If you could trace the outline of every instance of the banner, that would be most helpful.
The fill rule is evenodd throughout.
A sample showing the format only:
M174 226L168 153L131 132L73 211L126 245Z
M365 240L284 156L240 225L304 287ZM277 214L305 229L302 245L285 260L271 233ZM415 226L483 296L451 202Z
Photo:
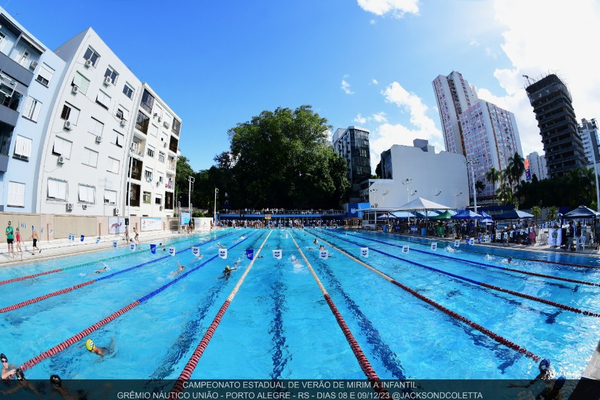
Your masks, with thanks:
M135 251L136 249L136 244L134 243L130 243L130 249L131 251Z
M431 245L431 250L436 251L437 249L437 242L432 242Z
M192 253L194 256L195 257L199 257L200 255L200 248L196 246L193 246L191 249Z
M319 258L326 260L328 259L328 256L329 254L327 250L319 250Z
M156 254L156 246L157 248L156 244L150 244L150 250L152 254Z
M472 246L473 244L474 246L474 238L470 238L467 240L467 244Z
M84 235L81 235L81 239L80 239L82 243L84 240Z
M175 256L176 252L176 248L174 246L170 246L168 249L168 252L170 256Z
M460 245L460 240L458 239L456 239L454 243L454 247L458 248Z
M502 236L502 234L503 233L499 232L497 233L496 234L496 240L501 240Z
M402 248L402 253L408 254L409 252L409 245L403 245Z
M163 229L163 225L162 218L158 217L157 218L147 217L142 217L141 220L141 230L142 232L147 231L159 231Z
M553 228L549 228L548 231L548 245L557 247L561 245L562 241L562 231L561 229Z
M219 257L223 259L227 259L227 254L228 252L226 248L220 248L218 253Z
M116 217L109 217L109 234L120 234L125 232L125 220L124 218Z
M484 238L484 243L490 243L490 237L489 235L485 235Z
M116 248L118 247L118 242L119 241L115 240L113 242L113 247Z
M368 258L369 254L369 249L368 247L364 247L360 249L361 256L367 258Z
M254 250L252 249L246 249L246 255L249 260L253 260L254 258Z
M273 256L274 258L279 260L282 259L282 250L278 249L279 250L273 250Z
M99 243L101 239L100 237L97 237L95 243L98 244L99 244Z

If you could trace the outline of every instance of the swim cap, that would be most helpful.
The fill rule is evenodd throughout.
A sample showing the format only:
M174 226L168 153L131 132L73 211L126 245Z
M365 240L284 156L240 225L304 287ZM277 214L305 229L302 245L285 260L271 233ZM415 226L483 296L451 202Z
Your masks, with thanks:
M227 265L225 269L227 270L229 270L232 269L228 266Z
M539 370L545 371L550 367L550 363L551 364L549 359L543 359L540 363L539 368L541 369Z
M553 388L557 390L561 389L565 383L566 382L566 378L564 376L560 376L556 381L554 384Z
M50 380L51 384L57 386L61 386L61 378L57 375L51 375Z
M85 346L87 350L91 352L92 351L95 349L95 345L93 341L90 339L89 339L85 342Z

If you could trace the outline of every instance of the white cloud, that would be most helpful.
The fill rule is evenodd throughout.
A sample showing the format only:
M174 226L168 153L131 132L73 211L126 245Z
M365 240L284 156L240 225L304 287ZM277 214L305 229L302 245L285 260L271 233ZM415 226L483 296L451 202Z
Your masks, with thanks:
M367 120L365 117L361 117L363 116L359 113L354 119L353 121L359 124L365 124Z
M401 124L392 124L388 123L384 113L380 113L374 114L372 118L378 122L384 122L371 133L370 141L371 157L371 161L373 168L379 163L381 152L385 151L395 144L413 146L413 139L426 139L439 151L444 149L442 132L437 129L433 120L426 115L428 108L416 94L407 92L399 83L394 82L381 92L384 96L387 102L395 104L403 111L408 111L410 115L410 123L413 127L412 129Z
M347 94L354 94L354 92L350 90L350 84L349 84L344 80L342 80L341 87L342 90Z
M377 85L380 83L375 79L372 79L372 84Z
M563 0L495 0L494 5L496 19L504 25L502 49L513 65L511 69L497 69L494 74L508 95L498 98L493 96L486 90L479 91L482 98L493 102L515 113L525 156L532 151L544 152L537 123L524 89L528 82L522 75L528 75L533 80L537 80L549 73L556 73L569 88L578 120L596 118L600 109L600 80L594 60L597 46L592 27L600 26L600 3L595 0L580 0L566 4Z
M418 4L419 0L358 0L358 5L364 10L380 16L389 13L399 18L400 18L407 13L418 14L419 10Z

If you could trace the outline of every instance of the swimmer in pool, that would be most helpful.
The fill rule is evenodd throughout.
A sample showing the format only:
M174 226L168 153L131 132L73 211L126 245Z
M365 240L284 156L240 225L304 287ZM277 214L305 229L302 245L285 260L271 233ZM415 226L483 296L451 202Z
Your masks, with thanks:
M98 355L102 357L103 357L112 353L114 349L114 340L112 337L110 342L109 347L102 347L96 346L92 339L87 339L85 343L85 348L90 352Z
M237 268L232 268L227 265L223 271L222 274L222 276L217 279L220 279L225 278L227 281L231 275L231 273L233 270L237 270Z

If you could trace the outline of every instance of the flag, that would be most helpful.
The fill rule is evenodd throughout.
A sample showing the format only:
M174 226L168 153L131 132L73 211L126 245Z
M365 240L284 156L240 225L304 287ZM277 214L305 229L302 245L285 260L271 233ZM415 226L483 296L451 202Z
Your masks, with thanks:
M279 260L282 259L282 250L279 249L271 251L273 252L273 256L274 258Z
M361 256L367 258L368 258L369 254L369 249L368 247L364 247L360 249L361 253Z
M320 250L319 253L319 258L326 260L328 259L328 256L329 254L327 250Z
M436 251L437 249L437 242L432 242L431 245L431 249L432 251Z
M409 252L409 245L403 245L402 248L402 253L408 254Z
M101 239L100 237L97 237L95 243L98 244L99 244L99 243Z
M170 256L175 256L176 252L176 248L174 246L170 246L168 249L168 252Z
M114 240L113 243L113 247L116 248L118 247L118 241Z
M81 235L81 239L80 239L82 243L84 240L84 235Z
M156 254L156 244L150 244L150 249L152 254Z
M219 254L218 254L220 258L225 259L227 259L227 250L226 248L222 248L220 249L219 250Z
M253 260L254 258L254 250L252 249L246 249L246 255L249 260Z
M136 244L134 243L130 243L130 249L131 251L135 251L136 249Z
M52 235L53 234L53 230L50 230L49 233L49 235Z
M192 253L194 256L195 257L199 257L200 255L200 248L196 246L193 246L191 249Z
M460 245L460 240L458 239L456 239L454 243L454 247L457 247L457 249Z
M470 245L474 245L474 238L469 238L467 244Z

